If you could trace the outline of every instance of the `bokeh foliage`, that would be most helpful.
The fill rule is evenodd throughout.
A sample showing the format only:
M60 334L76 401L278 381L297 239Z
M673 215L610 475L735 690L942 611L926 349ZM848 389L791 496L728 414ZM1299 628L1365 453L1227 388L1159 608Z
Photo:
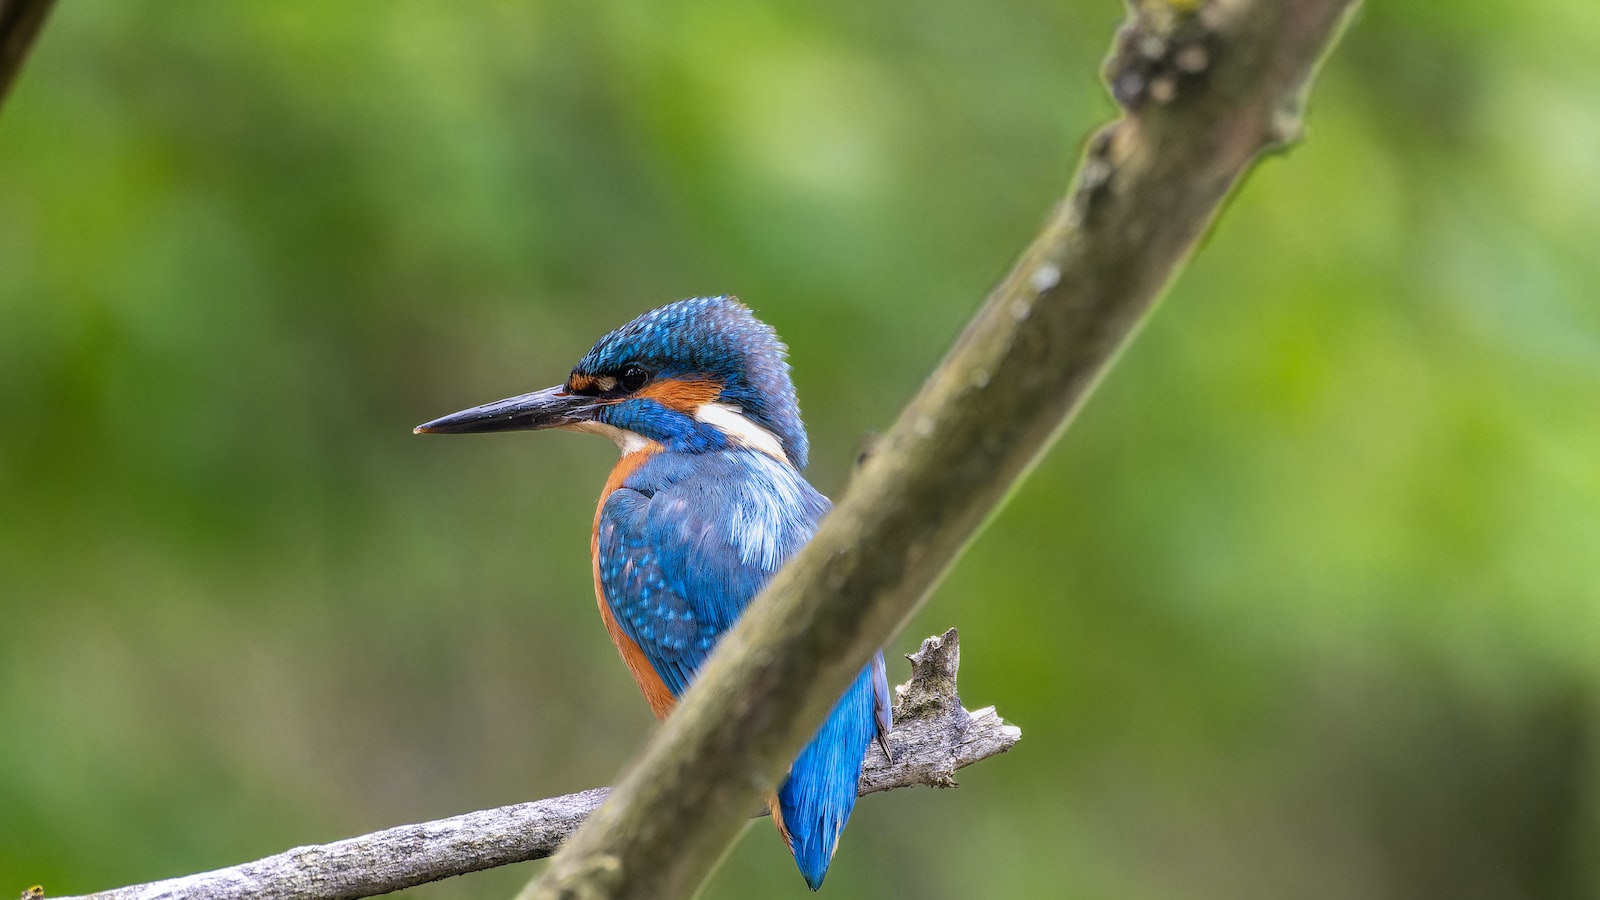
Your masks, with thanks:
M213 868L300 844L604 783L652 725L595 617L586 552L592 504L613 452L597 439L559 435L422 440L409 426L453 409L555 382L598 334L656 303L696 294L738 292L789 341L822 489L839 490L863 431L885 427L1062 190L1078 140L1113 111L1095 77L1119 4L579 2L455 4L69 1L60 4L0 118L0 755L0 890L74 892ZM1598 896L1600 623L1600 228L1600 13L1580 3L1372 3L1325 70L1311 107L1311 141L1254 174L1195 263L1058 447L971 550L895 651L951 623L963 629L968 701L996 704L1025 730L1019 750L968 771L960 792L899 792L862 802L825 889L831 897L1498 898ZM706 897L805 895L778 839L760 824L723 866ZM417 890L414 896L508 896L527 866Z

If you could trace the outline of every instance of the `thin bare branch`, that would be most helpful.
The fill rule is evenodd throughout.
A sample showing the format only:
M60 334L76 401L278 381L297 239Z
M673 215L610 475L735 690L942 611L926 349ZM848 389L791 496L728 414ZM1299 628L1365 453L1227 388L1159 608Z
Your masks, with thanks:
M268 897L284 900L344 900L373 896L461 874L550 856L606 797L608 788L598 789L394 828L323 845L307 846L229 868L92 894L76 900L239 900ZM1020 730L1003 722L991 706L969 714L962 706L955 686L960 650L955 628L938 637L929 637L913 659L913 678L896 689L895 727L891 735L893 762L874 744L864 769L859 790L864 794L918 785L953 786L955 770L1010 749L1020 738Z

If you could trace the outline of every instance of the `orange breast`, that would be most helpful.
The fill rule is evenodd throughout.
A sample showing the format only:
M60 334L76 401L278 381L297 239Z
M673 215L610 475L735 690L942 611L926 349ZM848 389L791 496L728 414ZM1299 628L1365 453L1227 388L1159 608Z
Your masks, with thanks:
M676 700L654 669L638 645L622 631L611 611L602 583L598 550L598 532L601 512L609 495L615 490L651 456L661 448L658 444L650 444L643 449L622 457L605 484L597 508L591 540L591 554L597 603L604 624L626 665L656 717L663 720L675 706Z

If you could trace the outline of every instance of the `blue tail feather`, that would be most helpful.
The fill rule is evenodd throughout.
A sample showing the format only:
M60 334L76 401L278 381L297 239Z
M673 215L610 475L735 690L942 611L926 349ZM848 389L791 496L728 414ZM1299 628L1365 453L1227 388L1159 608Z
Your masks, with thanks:
M878 696L886 692L881 661L868 665L836 705L812 741L800 752L778 794L783 824L790 838L790 849L808 885L815 891L821 886L839 838L855 805L862 762L879 725Z

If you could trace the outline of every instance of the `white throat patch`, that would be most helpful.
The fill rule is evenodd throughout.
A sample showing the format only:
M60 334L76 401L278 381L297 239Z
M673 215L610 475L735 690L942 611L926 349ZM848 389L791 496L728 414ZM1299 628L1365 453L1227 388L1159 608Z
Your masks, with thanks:
M717 402L702 404L694 415L697 420L719 429L733 444L762 452L782 462L792 464L783 450L782 443L774 433L748 418L734 405Z
M597 434L610 440L617 446L622 456L626 457L631 454L643 450L653 442L638 433L596 421L585 421L565 427L565 430L587 433Z

